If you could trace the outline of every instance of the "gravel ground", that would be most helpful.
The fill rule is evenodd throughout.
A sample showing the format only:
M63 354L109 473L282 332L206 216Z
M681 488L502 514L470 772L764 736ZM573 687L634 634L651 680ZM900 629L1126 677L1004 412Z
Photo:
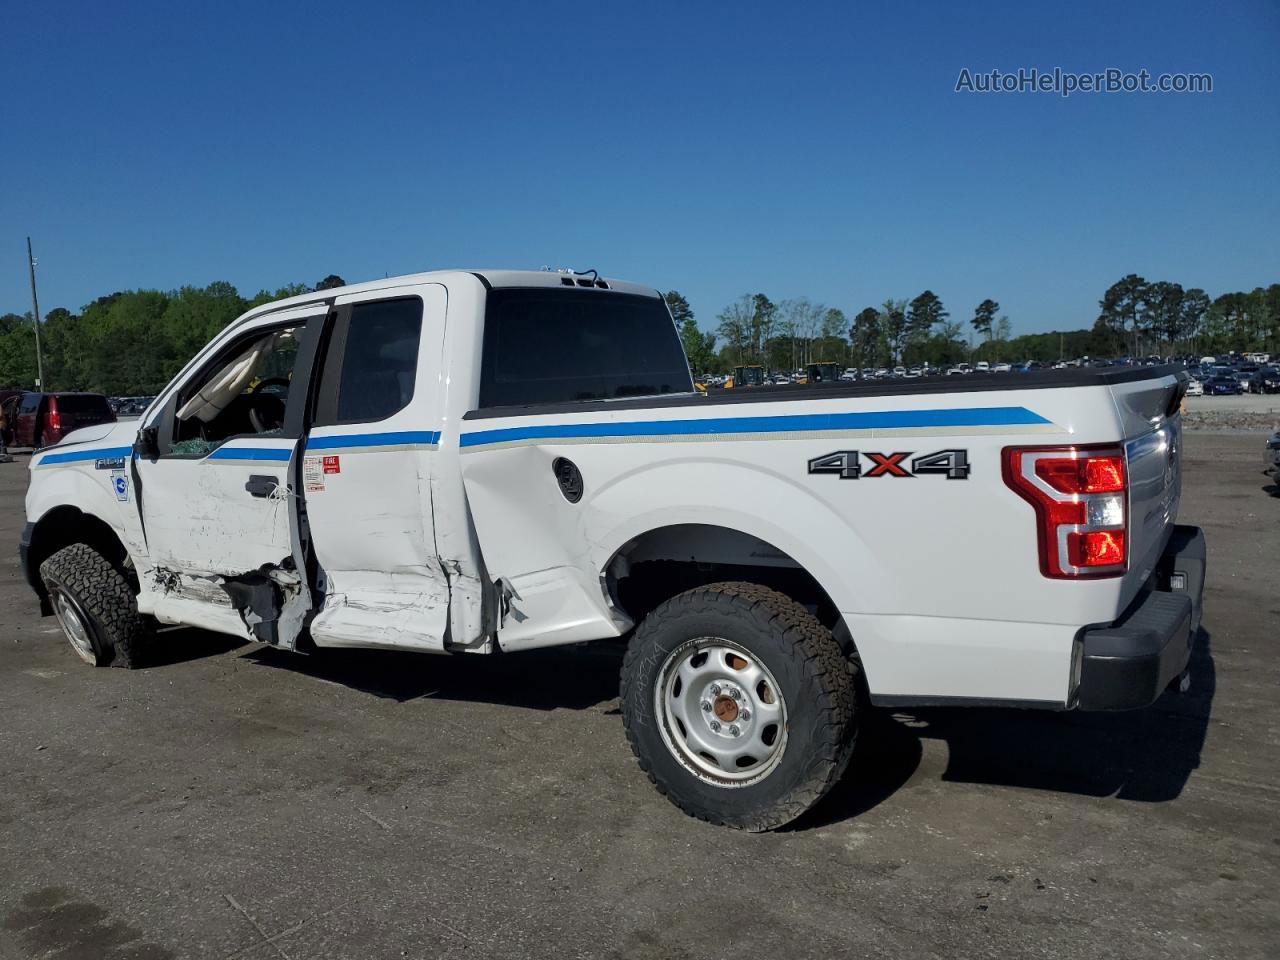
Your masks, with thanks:
M1185 398L1184 424L1187 429L1230 429L1274 432L1280 428L1280 394L1244 394L1237 396L1206 396Z
M193 631L171 631L167 660L142 671L94 670L79 664L20 578L15 552L0 558L0 957L104 960L194 958L603 957L607 958L950 957L1159 960L1276 957L1280 939L1280 670L1277 663L1279 490L1261 475L1261 434L1188 433L1182 520L1204 526L1211 551L1204 628L1193 660L1193 691L1122 716L958 709L875 714L868 719L849 775L832 796L792 830L753 837L691 821L650 788L625 747L616 697L618 651L607 645L476 660L365 652L306 658ZM0 468L0 541L15 543L22 520L25 458Z

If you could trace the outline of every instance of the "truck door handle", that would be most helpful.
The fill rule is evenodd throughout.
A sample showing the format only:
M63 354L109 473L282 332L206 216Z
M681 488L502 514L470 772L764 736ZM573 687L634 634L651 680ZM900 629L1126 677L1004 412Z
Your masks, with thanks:
M245 490L255 497L260 498L269 497L279 486L278 478L272 476L258 475L251 475L245 485Z

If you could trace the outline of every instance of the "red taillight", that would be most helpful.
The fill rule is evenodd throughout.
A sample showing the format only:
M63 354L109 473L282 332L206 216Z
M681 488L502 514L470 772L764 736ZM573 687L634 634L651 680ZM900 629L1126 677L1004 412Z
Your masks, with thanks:
M57 409L56 402L51 402L45 418L46 429L53 433L60 433L62 427L60 414Z
M1090 532L1069 534L1067 542L1068 556L1072 564L1079 567L1091 567L1121 565L1125 563L1125 531L1094 531Z
M1125 489L1125 470L1123 456L1102 456L1068 457L1049 456L1038 459L1035 464L1035 473L1056 490L1064 493L1083 494L1121 492Z
M1030 503L1036 510L1041 571L1046 577L1065 578L1112 576L1123 574L1127 563L1127 476L1124 453L1114 448L1067 447L1010 447L1003 450L1003 471L1006 484Z

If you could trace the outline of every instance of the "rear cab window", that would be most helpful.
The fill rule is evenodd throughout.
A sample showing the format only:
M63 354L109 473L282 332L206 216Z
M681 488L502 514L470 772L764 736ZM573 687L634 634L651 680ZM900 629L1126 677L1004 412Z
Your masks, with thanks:
M479 402L480 408L607 399L692 392L692 380L681 344L666 303L656 297L591 290L544 288L494 288L487 293Z
M409 405L414 397L423 317L423 300L415 297L359 302L340 308L328 349L316 405L314 426L380 422L389 418Z

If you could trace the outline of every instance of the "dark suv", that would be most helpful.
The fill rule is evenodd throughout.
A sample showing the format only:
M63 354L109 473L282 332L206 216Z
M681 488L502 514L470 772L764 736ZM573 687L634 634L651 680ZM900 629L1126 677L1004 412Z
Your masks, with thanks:
M1211 378L1204 383L1204 391L1206 395L1239 395L1244 391L1240 382L1234 377L1226 375L1219 375Z
M74 430L102 423L116 422L116 417L104 396L90 393L49 393L27 392L6 401L6 416L10 432L9 442L16 446L42 447L54 444Z

